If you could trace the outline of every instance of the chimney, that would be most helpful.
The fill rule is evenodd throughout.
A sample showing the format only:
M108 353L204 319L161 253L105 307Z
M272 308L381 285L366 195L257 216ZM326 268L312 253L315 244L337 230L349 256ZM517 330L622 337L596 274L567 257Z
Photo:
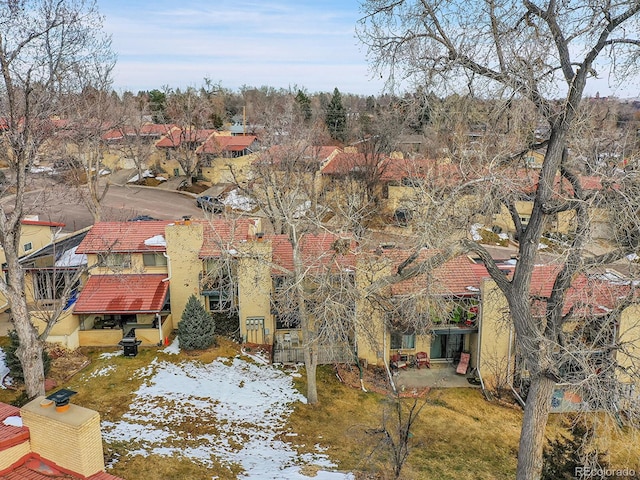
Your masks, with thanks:
M56 404L61 402L40 396L21 408L20 412L24 426L28 427L30 434L31 450L61 468L88 477L105 470L100 425L100 418L98 412L76 405L68 403L61 408Z

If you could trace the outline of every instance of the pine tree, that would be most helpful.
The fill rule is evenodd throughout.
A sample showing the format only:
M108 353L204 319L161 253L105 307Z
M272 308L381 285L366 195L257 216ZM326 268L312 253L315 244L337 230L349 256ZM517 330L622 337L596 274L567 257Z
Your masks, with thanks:
M212 316L206 311L204 307L194 294L192 295L187 302L178 327L178 338L181 347L187 350L206 349L215 343L214 331L215 333L215 323Z
M11 378L15 381L19 382L23 382L24 380L23 368L17 355L16 356L16 351L20 345L18 336L16 330L12 330L8 332L8 334L10 340L10 344L4 348L5 354L5 363L10 373ZM43 347L42 360L43 358L44 371L45 375L50 371L51 358Z
M584 446L589 433L586 427L577 423L571 430L569 437L560 436L559 438L550 441L543 453L543 466L541 480L569 480L583 477L576 474L578 467L590 466L596 469L607 469L609 466L606 460L606 455L604 452L592 451L585 452Z
M311 100L302 90L298 90L297 94L295 98L296 103L305 122L310 121L312 117Z
M341 95L337 87L335 88L331 100L327 106L326 115L326 124L332 139L344 142L346 139L346 122L347 118L346 114L346 110L342 103Z

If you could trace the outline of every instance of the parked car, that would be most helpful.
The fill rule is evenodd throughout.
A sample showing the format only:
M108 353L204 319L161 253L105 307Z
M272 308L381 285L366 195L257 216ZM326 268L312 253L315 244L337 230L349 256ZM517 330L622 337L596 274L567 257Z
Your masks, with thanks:
M206 195L203 195L196 198L196 205L204 210L209 211L213 213L221 213L224 211L225 207L221 200L219 198Z
M137 216L132 218L128 220L129 222L146 221L152 221L159 220L155 218L148 215L139 215Z

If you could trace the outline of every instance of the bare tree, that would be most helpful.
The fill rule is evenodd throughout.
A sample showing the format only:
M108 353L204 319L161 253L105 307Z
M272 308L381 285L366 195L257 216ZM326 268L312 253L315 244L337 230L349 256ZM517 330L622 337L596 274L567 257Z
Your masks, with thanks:
M83 88L82 92L77 95L68 95L65 101L70 103L68 110L68 122L64 133L59 140L69 163L69 168L67 178L71 186L77 188L80 197L93 217L94 222L99 222L102 217L102 202L108 192L109 184L104 177L106 173L104 162L104 155L108 150L103 137L119 122L117 117L119 112L110 91L110 70L106 70L100 77L93 78L100 84Z
M565 320L565 296L577 272L587 266L619 258L627 252L619 248L602 257L586 255L585 247L589 237L588 197L568 166L568 141L579 111L587 83L597 75L597 70L610 68L611 74L624 76L635 70L639 41L634 35L637 31L640 6L637 2L593 2L577 5L552 1L487 1L471 4L467 2L397 1L370 1L364 3L365 16L361 21L361 38L367 43L374 65L381 69L389 68L389 83L410 78L434 88L467 91L471 94L523 100L535 108L547 131L545 158L532 194L533 208L528 222L522 222L513 203L509 207L519 238L519 260L511 279L501 272L487 252L474 242L462 241L459 248L474 250L482 257L491 276L507 299L516 334L517 347L530 370L531 382L524 414L519 450L517 476L519 480L540 478L545 429L550 409L550 398L557 380L556 353ZM575 216L576 231L550 295L545 301L544 317L537 317L531 309L530 290L538 244L550 215L571 210ZM555 198L556 175L558 171L572 185L574 194L567 200ZM610 63L600 59L608 54Z
M189 87L184 92L179 90L167 92L167 98L166 117L177 126L172 129L159 141L157 145L167 149L168 155L176 160L186 175L187 184L191 185L193 177L197 174L201 159L196 150L211 135L216 131L212 127L212 111L211 104L207 99L203 99L198 91L194 87Z
M107 134L105 139L109 150L122 158L131 161L137 170L139 181L143 178L144 169L150 167L149 161L156 150L155 143L161 135L169 133L171 125L157 124L151 123L152 111L148 98L144 96L134 96L130 94L124 94L119 104L119 113L115 116L118 123Z
M0 243L5 250L7 261L7 279L0 279L0 289L11 305L13 319L20 341L20 346L17 352L24 370L26 391L29 398L44 393L44 376L41 352L41 339L31 323L24 293L24 274L18 260L21 226L24 213L24 197L30 168L43 145L54 133L53 116L65 117L64 104L61 100L64 95L78 93L87 83L78 81L82 75L86 81L96 69L112 64L109 39L101 33L102 20L97 10L95 2L79 0L34 0L22 2L4 2L0 4L0 68L2 78L0 89L0 116L6 124L0 155L15 175L15 194L8 203L0 207Z
M371 454L379 451L389 456L389 462L392 466L394 480L399 479L403 468L408 458L414 442L411 430L427 403L426 399L416 397L411 400L404 400L396 394L387 399L383 406L381 427L367 430L367 433L379 438Z

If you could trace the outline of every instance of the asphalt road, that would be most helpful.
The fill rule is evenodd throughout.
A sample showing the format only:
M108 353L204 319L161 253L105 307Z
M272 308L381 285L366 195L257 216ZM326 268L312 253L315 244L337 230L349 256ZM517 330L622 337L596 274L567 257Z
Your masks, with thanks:
M102 221L124 221L139 215L148 215L155 218L173 220L188 215L194 218L205 218L204 212L195 205L195 197L173 191L144 187L111 185L105 198L102 203ZM38 215L40 220L52 221L66 223L66 231L74 231L93 224L93 218L77 190L68 188L62 184L50 184L28 193L25 200L26 214L31 215Z

